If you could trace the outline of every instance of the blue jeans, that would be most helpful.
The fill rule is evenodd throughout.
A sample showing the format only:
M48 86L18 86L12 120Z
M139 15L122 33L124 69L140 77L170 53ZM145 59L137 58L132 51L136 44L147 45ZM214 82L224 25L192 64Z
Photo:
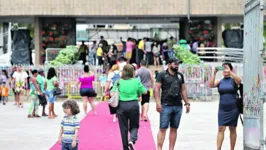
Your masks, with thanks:
M180 122L182 114L183 107L181 106L169 106L162 104L162 110L160 114L160 129L167 129L169 127L169 123L170 123L170 127L173 128L178 129Z
M96 65L96 54L94 52L90 52L89 55L89 59L90 65Z
M174 52L173 49L169 49L168 51L168 55L169 59L176 57L174 56Z
M66 143L62 142L62 150L78 150L78 144L77 142L76 147L72 148L72 143Z

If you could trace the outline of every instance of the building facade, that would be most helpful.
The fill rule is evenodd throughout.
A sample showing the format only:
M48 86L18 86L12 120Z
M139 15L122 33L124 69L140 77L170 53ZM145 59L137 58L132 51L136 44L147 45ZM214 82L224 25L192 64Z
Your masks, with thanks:
M208 20L211 27L210 33L215 40L212 40L218 48L222 43L222 29L221 27L223 23L243 22L243 16L244 0L192 0L136 0L132 1L128 0L101 0L95 1L89 0L49 0L45 1L37 0L14 0L8 1L4 0L0 0L0 23L11 22L30 23L35 25L34 39L35 47L35 64L42 63L41 59L43 56L42 52L47 47L47 43L51 43L50 40L60 40L62 36L68 39L66 43L71 44L75 43L74 37L76 30L72 27L79 23L88 24L97 24L101 23L112 24L165 24L163 23L172 24L179 23L179 39L184 38L188 38L192 33L189 22L189 20L194 20L202 22ZM49 28L55 25L64 29L67 24L67 30L56 38L51 38L46 33L51 32ZM62 46L57 44L54 48Z
M132 1L128 0L100 0L96 1L90 0L49 0L45 1L27 0L14 0L8 1L4 0L0 0L0 16L186 16L189 10L192 16L212 16L241 15L243 14L244 0L201 0L136 0Z

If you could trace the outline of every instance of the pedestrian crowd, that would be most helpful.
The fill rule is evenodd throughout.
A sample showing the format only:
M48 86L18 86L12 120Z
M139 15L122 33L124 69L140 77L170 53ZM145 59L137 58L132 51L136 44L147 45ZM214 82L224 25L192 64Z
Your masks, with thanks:
M113 56L119 54L114 51L115 47L111 46L109 51L105 54L105 49L106 43L102 37L101 41L97 47L97 57L93 56L93 59L98 58L99 66L104 59L101 58L104 54L108 57L109 68L107 73L107 84L105 88L105 94L108 98L112 98L118 89L119 93L119 103L117 107L108 106L114 123L118 122L120 130L123 148L125 150L134 150L134 146L138 139L138 131L141 121L147 122L149 119L148 115L151 92L154 92L157 112L160 114L160 123L157 140L157 146L158 150L162 150L165 139L166 131L170 126L169 145L169 149L174 150L178 130L184 108L186 113L190 113L190 103L189 103L183 74L178 71L179 67L180 61L172 56L172 51L167 50L167 69L160 72L156 71L154 76L152 71L147 67L147 59L141 56L137 63L132 63L133 49L136 44L130 37L126 43L126 49L118 58ZM32 69L27 72L19 65L13 67L13 70L9 76L6 70L2 70L0 92L0 100L4 106L9 101L8 96L10 91L14 93L15 97L14 105L20 108L24 108L24 96L28 93L30 102L27 118L33 118L48 117L48 119L53 119L57 117L54 109L57 95L61 95L56 71L54 67L49 68L46 76L42 69ZM238 118L240 114L237 102L238 87L241 83L241 79L233 72L233 66L229 63L224 63L221 69L215 68L213 76L210 82L210 87L215 88L217 87L220 95L220 99L218 115L218 124L217 149L221 150L226 126L230 129L231 150L234 150L237 135L236 130ZM58 141L62 146L62 150L78 150L78 134L80 126L79 119L77 116L80 112L77 102L73 100L68 100L63 103L62 107L65 114L61 124ZM83 74L77 80L77 85L80 90L80 94L82 98L84 114L88 114L88 103L92 110L94 115L97 116L97 109L95 103L95 99L97 95L93 86L93 83L97 78L85 61ZM161 46L155 41L148 43L146 42L150 40L145 38L139 42L138 49L143 54L149 59L149 52L154 58L154 65L160 65L158 58L161 56ZM224 77L220 80L215 79L217 71L222 71ZM81 46L80 53L87 54L87 50L86 46ZM39 116L39 104L42 108L42 112ZM48 114L44 111L48 103ZM95 59L91 63L95 65ZM130 134L128 137L128 130Z

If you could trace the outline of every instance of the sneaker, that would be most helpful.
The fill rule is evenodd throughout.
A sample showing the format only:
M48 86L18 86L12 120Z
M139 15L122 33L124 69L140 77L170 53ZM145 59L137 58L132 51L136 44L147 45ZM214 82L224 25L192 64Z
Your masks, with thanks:
M129 148L129 150L134 150L134 144L131 140L128 144Z

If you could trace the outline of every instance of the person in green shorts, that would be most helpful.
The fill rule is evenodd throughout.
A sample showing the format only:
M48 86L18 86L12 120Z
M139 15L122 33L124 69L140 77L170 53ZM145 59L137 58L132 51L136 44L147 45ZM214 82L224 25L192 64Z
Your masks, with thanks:
M32 118L35 117L39 118L40 116L38 114L38 110L39 102L38 95L42 95L42 91L40 89L39 85L38 85L36 77L38 76L38 71L35 69L31 70L32 76L30 80L30 98L31 100L29 109L28 114L28 118ZM35 112L34 115L32 115L33 110L34 108Z

